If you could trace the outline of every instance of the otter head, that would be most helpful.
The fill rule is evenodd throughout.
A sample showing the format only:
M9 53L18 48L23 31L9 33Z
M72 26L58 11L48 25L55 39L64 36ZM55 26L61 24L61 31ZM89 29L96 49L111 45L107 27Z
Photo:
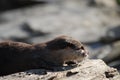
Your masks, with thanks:
M82 44L78 41L77 41L71 37L65 36L62 36L58 37L52 40L47 43L47 49L51 50L52 54L57 55L55 56L59 56L56 58L59 58L58 61L59 59L65 63L70 61L74 61L75 63L78 62L82 61L84 59L88 56L88 53L84 47L83 44Z

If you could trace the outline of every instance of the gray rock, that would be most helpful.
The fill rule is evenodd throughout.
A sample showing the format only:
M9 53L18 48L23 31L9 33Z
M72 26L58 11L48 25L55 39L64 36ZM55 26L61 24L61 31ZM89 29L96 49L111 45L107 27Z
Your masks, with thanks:
M28 36L28 35L25 31L21 30L21 27L17 24L2 24L4 25L1 25L5 27L0 27L0 38L6 40L10 39L12 37L23 38Z
M103 7L103 6L106 7L113 8L117 8L118 6L117 1L115 0L94 0L97 5Z
M12 9L20 7L27 5L33 4L33 1L29 0L0 0L0 11L9 10L7 9Z
M120 58L120 41L114 43L110 46L112 46L111 50L108 55L103 58L104 61L109 62Z
M118 69L119 73L120 71L120 60L115 60L111 62L108 64L108 65Z
M3 24L5 24L10 27L8 31L12 31L13 28L10 26L12 26L16 23L18 24L22 24L22 22L27 22L33 30L38 30L49 33L51 34L47 37L45 37L45 39L49 39L55 37L59 35L65 34L68 35L73 36L77 39L83 42L92 42L97 41L101 38L100 37L104 36L109 27L107 26L115 26L120 24L120 19L117 15L113 13L113 15L111 12L111 10L107 10L107 11L99 9L100 8L92 8L87 6L87 4L83 4L81 3L87 1L80 1L74 0L76 1L70 0L66 0L59 4L57 3L53 4L49 4L41 6L42 5L38 5L22 9L15 10L6 12L6 13L1 14L2 18L3 18L8 22ZM40 40L41 41L45 41L38 38L40 37L33 37L35 38L30 38L30 41L35 42ZM5 28L6 26L2 24L1 27ZM1 35L3 36L5 34L0 34ZM112 12L114 12L114 10L112 10ZM13 25L8 25L11 24ZM9 36L10 38L10 35Z
M109 45L105 45L96 49L89 48L91 49L88 51L91 51L90 56L92 58L98 59L102 59L109 55L112 49L113 48Z
M119 41L112 43L104 46L95 50L94 51L94 55L90 56L93 58L97 58L102 59L106 62L108 63L109 61L109 63L117 59L119 59L120 55L120 41Z
M77 66L77 67L70 70L60 71L49 71L44 69L32 70L26 72L25 70L25 72L21 72L9 75L1 77L0 76L0 80L22 80L20 79L25 80L79 80L77 79L82 80L110 80L108 79L113 80L119 80L120 78L120 76L117 70L108 66L101 60L87 60L83 62L83 64L82 62L80 66Z
M101 41L105 43L109 43L120 40L120 26L116 26L116 27L109 28L107 31L105 36L101 38Z

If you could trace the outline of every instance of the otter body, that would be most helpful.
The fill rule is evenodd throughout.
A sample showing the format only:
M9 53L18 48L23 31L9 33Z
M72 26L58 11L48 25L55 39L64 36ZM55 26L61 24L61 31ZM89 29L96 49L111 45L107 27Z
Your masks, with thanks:
M68 61L71 61L80 62L88 55L86 50L84 49L83 45L79 42L70 37L65 36L61 36L49 41L44 43L36 44L29 44L18 42L6 41L8 42L0 42L0 75L5 75L17 72L31 69L40 68L45 68L54 66L63 66L64 63Z

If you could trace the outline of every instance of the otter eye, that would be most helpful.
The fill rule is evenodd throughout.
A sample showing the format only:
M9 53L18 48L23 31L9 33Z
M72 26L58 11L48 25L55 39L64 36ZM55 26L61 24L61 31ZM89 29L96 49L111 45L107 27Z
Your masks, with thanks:
M67 47L68 47L67 43L65 42L63 42L59 44L59 48L62 49L66 48Z
M69 43L68 45L70 48L75 49L77 47L73 44Z
M69 47L73 49L77 48L76 47L75 45L67 42L63 42L59 44L59 48L63 49Z

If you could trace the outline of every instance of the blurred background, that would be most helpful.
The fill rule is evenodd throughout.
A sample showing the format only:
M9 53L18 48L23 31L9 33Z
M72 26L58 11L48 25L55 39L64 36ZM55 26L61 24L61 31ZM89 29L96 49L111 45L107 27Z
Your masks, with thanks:
M71 36L82 42L90 52L90 58L95 59L102 59L110 66L112 66L116 68L120 71L120 0L0 0L0 41L10 40L23 42L30 43L38 43L50 40L60 35L66 35Z

